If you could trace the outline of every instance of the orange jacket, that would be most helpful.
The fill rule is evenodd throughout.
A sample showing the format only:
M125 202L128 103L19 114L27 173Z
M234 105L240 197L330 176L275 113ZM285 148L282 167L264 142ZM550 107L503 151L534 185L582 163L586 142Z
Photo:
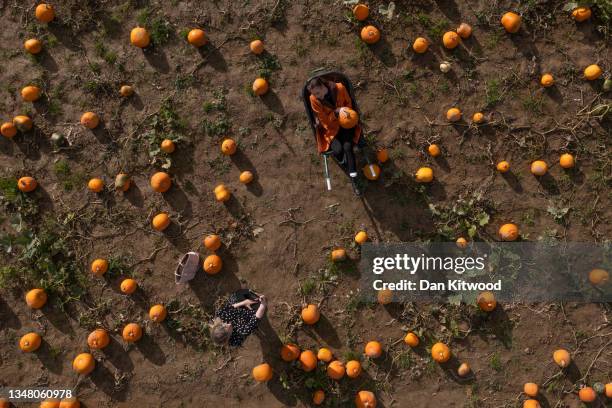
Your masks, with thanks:
M339 122L334 112L334 110L323 104L313 95L310 95L311 108L316 115L319 121L319 126L316 127L316 134L317 146L319 153L323 153L328 150L332 141L339 131ZM346 87L341 83L336 83L336 108L347 107L352 108L352 101ZM358 124L355 128L353 143L357 144L361 134L361 128Z

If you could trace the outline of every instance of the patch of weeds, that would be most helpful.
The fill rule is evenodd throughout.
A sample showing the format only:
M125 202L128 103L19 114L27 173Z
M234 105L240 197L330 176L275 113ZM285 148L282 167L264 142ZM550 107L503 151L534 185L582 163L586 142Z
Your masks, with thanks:
M112 84L99 78L97 78L86 82L84 87L86 91L96 96L108 95L112 95L114 92L114 88Z
M312 278L308 278L301 282L299 290L301 295L303 296L307 296L314 292L315 291L317 286L317 282L313 279Z
M206 135L214 137L224 136L230 131L231 127L230 122L228 118L224 116L216 120L212 120L204 119L201 126L202 130Z
M208 163L215 174L220 176L226 174L230 171L231 167L231 166L230 162L219 156L214 159L209 161Z
M467 197L461 197L454 203L447 205L430 203L429 208L433 216L438 232L441 236L454 241L462 231L467 231L468 237L473 238L478 234L478 230L488 225L490 218L490 214L493 210L492 203L488 200L479 192Z
M259 69L258 73L260 77L267 79L271 77L272 73L281 69L281 65L277 57L273 55L268 53L263 53L265 54L261 54L258 60L259 65Z
M225 94L226 96L227 91L223 89L213 91L213 99L208 101L204 102L203 107L205 113L210 113L214 111L225 111L227 106L226 105L226 99Z
M524 109L536 114L540 114L542 113L542 109L543 99L540 97L538 97L531 95L522 100L522 104Z
M97 56L103 59L110 65L114 65L117 60L117 55L114 51L109 51L106 46L104 41L102 39L98 39L95 44L94 48Z
M498 372L502 371L503 367L500 356L498 353L494 353L490 358L489 365L490 363L491 368L497 372Z
M298 58L302 58L306 56L307 55L309 50L307 46L305 45L303 36L300 35L295 38L293 45L293 48Z
M422 26L426 29L429 36L433 39L441 39L445 31L447 30L449 23L446 19L432 20L426 13L420 13L417 15L417 19Z
M570 211L570 207L566 206L558 205L552 203L548 205L547 210L548 214L550 214L556 222L560 224L564 224L568 215Z
M54 165L54 172L60 181L62 186L65 191L72 191L85 184L86 178L84 174L78 173L73 172L68 162L64 159L57 161Z
M193 86L195 82L195 78L191 75L188 74L184 75L180 75L180 74L176 76L174 83L175 88L180 91L180 90L184 90L189 88Z
M149 130L144 133L144 138L148 141L149 155L152 164L156 164L165 169L169 169L172 165L172 160L170 155L161 150L161 144L163 140L167 139L177 143L185 140L183 133L186 128L186 124L180 117L176 111L174 102L169 99L165 99L157 113L151 117L148 123Z
M4 177L0 179L0 203L4 208L6 214L15 213L19 215L19 223L17 224L20 229L21 223L21 219L30 219L38 213L38 203L32 195L23 193L18 190L16 179L11 177Z
M278 0L271 11L269 15L269 25L281 25L286 22L286 18L285 14L288 6L288 0Z
M499 80L494 79L486 82L486 87L485 91L486 99L485 99L487 108L499 103L502 99L502 93L500 88L500 84Z
M151 9L147 7L137 15L137 20L139 25L148 29L153 44L159 46L163 45L169 41L174 32L174 29L171 23L163 16L153 16L153 13Z

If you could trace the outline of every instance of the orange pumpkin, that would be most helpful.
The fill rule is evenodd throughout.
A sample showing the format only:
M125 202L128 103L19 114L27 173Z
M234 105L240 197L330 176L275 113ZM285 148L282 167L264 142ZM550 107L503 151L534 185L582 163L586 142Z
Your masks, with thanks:
M59 406L59 408L80 408L81 406L80 402L75 398L71 398L69 399L61 400Z
M258 55L262 54L264 51L264 42L258 39L253 41L250 44L250 49L253 54Z
M521 23L521 17L513 12L506 12L501 19L501 23L502 25L508 33L515 33L519 31Z
M443 36L443 45L448 49L453 49L457 47L460 43L461 42L461 38L457 33L453 31L448 31L450 32L446 32Z
M525 383L524 385L523 392L528 396L534 398L538 395L539 389L538 385L534 383Z
M567 350L563 349L559 349L554 351L553 355L553 359L558 366L562 368L568 367L571 362L571 356L569 352Z
M542 76L540 82L543 87L550 87L554 85L554 78L552 75L552 74L547 73L543 75Z
M37 39L29 39L24 42L24 47L27 52L34 55L40 53L42 50L42 42Z
M468 245L468 241L463 237L459 237L458 239L457 237L455 244L456 242L457 247L463 249L467 247Z
M136 280L129 278L127 278L122 281L120 285L120 289L122 293L127 294L132 294L137 290L138 286L138 284Z
M156 304L151 307L149 311L149 316L152 321L155 322L159 323L165 320L167 316L167 310L164 306L160 304Z
M334 262L341 262L347 259L347 254L345 249L341 248L338 248L331 251L331 260Z
M97 193L101 192L104 188L104 182L102 179L98 178L93 178L88 181L88 188L91 192Z
M489 291L485 291L480 293L477 297L477 303L479 307L482 311L488 312L492 312L497 306L497 302L493 293Z
M368 18L369 14L369 8L367 5L363 4L357 4L353 9L353 14L356 20L360 21L364 21Z
M457 33L461 38L466 39L470 37L472 33L472 28L469 24L465 23L461 23L457 29L456 30Z
M122 332L122 336L124 340L129 343L136 342L141 339L143 333L140 325L135 323L128 323L124 328Z
M421 54L425 53L428 49L429 45L429 41L426 39L422 37L417 37L413 43L412 47L415 52Z
M373 164L366 164L362 169L362 171L367 180L373 181L377 180L380 177L381 169L377 164L371 163Z
M322 404L324 402L325 398L325 394L323 390L318 390L313 393L313 397L312 400L313 404L317 406Z
M4 122L0 127L0 134L5 137L9 139L13 138L17 133L17 127L11 122Z
M302 309L301 314L302 319L305 324L309 325L313 325L315 324L319 321L320 317L320 311L319 311L317 306L313 304L308 305Z
M203 264L203 267L206 273L212 275L216 274L220 272L223 264L221 258L217 255L213 254L206 257Z
M346 370L344 365L341 361L337 360L334 360L328 365L327 370L327 374L331 379L336 380L340 380L345 374Z
M150 184L153 190L157 192L163 193L169 190L172 184L171 178L167 173L163 172L157 172L152 176L150 180Z
M369 25L362 28L361 33L361 40L367 44L373 44L377 43L380 39L381 35L379 30L375 27L371 25Z
M224 155L234 155L237 149L237 145L236 142L232 139L227 138L223 141L221 146L221 150Z
M23 100L27 102L34 102L38 100L40 98L41 94L41 89L36 86L31 85L24 87L21 91L21 95Z
M346 107L342 107L339 111L338 116L339 123L342 128L347 129L351 129L357 126L359 120L359 116L357 112L350 108Z
M417 170L417 171L415 175L415 178L418 183L428 183L432 181L434 177L432 168L426 167L422 167Z
M472 118L473 123L479 124L483 122L484 120L484 114L480 112L475 112Z
M124 173L121 173L116 176L115 181L115 186L116 190L125 192L130 188L131 184L131 180L129 175Z
M60 401L56 399L49 399L45 400L40 403L40 408L59 408L60 405ZM8 408L8 403L7 406Z
M93 371L95 367L95 361L93 356L89 353L82 353L77 355L73 361L72 367L74 371L78 373L78 374L87 375Z
M601 76L602 72L601 68L598 65L594 64L586 67L584 71L584 77L588 80L595 80L599 78Z
M364 231L359 231L356 235L354 239L357 244L361 245L367 241L368 240L368 236L366 232Z
M503 241L514 241L518 238L519 234L519 230L517 225L512 223L506 223L508 224L504 224L500 227L498 232L500 237Z
M579 394L579 399L583 402L589 403L593 402L597 399L597 395L593 388L591 387L584 387L580 389Z
M80 122L83 126L89 129L94 129L98 126L100 121L99 117L96 113L92 112L84 112L81 117Z
M360 362L356 360L351 360L346 363L346 375L350 378L356 378L361 374L362 370Z
M221 184L216 187L214 191L215 195L217 201L221 202L225 202L229 200L231 197L231 192L222 184Z
M91 267L91 271L95 276L100 277L105 274L108 270L109 268L109 264L107 260L103 259L96 259L92 262Z
M160 213L155 216L152 220L152 224L153 228L157 231L161 231L165 230L169 226L171 222L170 218L167 213Z
M18 180L17 185L18 189L23 192L31 192L36 189L38 184L36 180L33 177L25 176L23 177L22 177Z
M574 156L568 153L566 153L561 155L559 160L561 168L568 169L573 168L575 165L575 161Z
M355 404L356 408L376 408L377 404L377 400L373 392L367 391L362 390L357 393L355 400Z
M244 184L248 184L252 182L254 178L254 176L252 172L248 171L244 171L240 174L239 179L240 183Z
M207 44L208 41L205 33L204 30L200 29L193 29L188 33L187 40L191 45L192 45L199 48Z
M379 163L384 163L388 161L389 160L389 156L388 149L384 148L379 148L376 153L377 159Z
M544 161L540 160L536 160L531 164L531 168L530 169L532 174L536 176L542 176L546 174L548 169L547 165Z
M288 362L294 361L298 359L300 356L300 350L298 346L294 344L286 344L281 347L281 349L280 354L283 361Z
M0 397L0 408L10 408L10 404L7 399Z
M161 151L167 154L172 154L175 150L175 144L172 140L168 139L165 139L161 142L160 147Z
M306 372L309 372L313 370L317 367L317 359L314 353L310 350L303 350L300 355L299 360L301 364L301 368Z
M269 85L267 80L263 78L257 78L254 82L252 87L253 93L257 96L262 96L267 93L269 89Z
M413 348L417 347L420 343L419 337L414 333L412 332L408 332L404 338L404 342L408 345Z
M538 401L533 399L527 399L529 400L525 400L523 404L523 408L541 408L541 407Z
M37 20L43 23L48 23L52 21L55 17L55 12L53 6L49 4L44 3L40 3L35 10L35 16Z
M205 237L203 243L206 248L211 251L216 251L220 248L222 243L220 238L218 235L212 234Z
M252 375L256 382L266 382L270 380L273 376L273 371L271 366L267 363L263 363L254 367L252 370Z
M588 7L584 6L582 7L578 7L572 11L572 16L576 22L582 22L587 20L591 18L591 13L592 15L591 9Z
M501 173L505 173L509 171L510 169L510 163L504 160L499 162L496 167L499 172Z
M440 363L444 363L450 360L452 354L448 346L443 343L439 342L432 346L431 353L432 357L436 362Z
M128 85L124 85L120 88L119 92L122 97L126 98L131 96L134 94L134 90L132 86Z
M382 355L383 351L381 344L377 341L371 341L366 344L364 351L367 356L374 359L378 358Z
M44 289L40 288L35 288L28 291L25 297L26 303L31 309L40 309L46 304L48 297Z
M33 125L33 123L31 119L27 116L23 115L18 115L13 118L13 123L19 131L24 132L26 132L32 129Z
M141 27L136 27L131 30L130 36L130 40L131 44L139 48L145 48L149 46L150 42L150 36L148 32L145 28Z
M590 283L596 286L604 285L604 284L608 282L609 278L609 274L606 270L598 268L594 268L596 269L592 269L589 273L589 279Z
M41 336L38 333L30 332L21 337L19 344L19 348L24 352L34 352L40 347L42 340Z
M394 292L389 289L382 289L377 291L377 299L378 303L382 305L386 305L392 302L393 298L393 293Z
M110 344L110 338L107 331L103 329L99 328L100 329L96 329L89 334L87 340L88 346L93 349L102 349L106 347Z
M460 120L462 116L461 112L458 108L454 107L448 110L446 114L447 120L451 122L456 122Z
M441 152L439 146L436 144L432 144L428 146L428 153L433 157L437 157L439 156Z
M612 399L612 383L607 383L605 386L605 394L607 398Z
M328 363L333 359L333 354L330 349L324 348L320 348L317 354L318 361L319 360Z

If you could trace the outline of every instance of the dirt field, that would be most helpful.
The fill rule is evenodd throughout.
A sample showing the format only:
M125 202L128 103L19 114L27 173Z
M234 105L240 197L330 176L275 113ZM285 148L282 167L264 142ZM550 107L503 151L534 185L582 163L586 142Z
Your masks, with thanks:
M589 83L581 77L585 66L597 63L610 75L610 23L595 6L590 21L575 23L561 1L398 1L391 21L378 11L389 2L370 1L370 23L381 29L382 41L370 47L358 40L363 23L354 21L349 6L330 0L90 1L54 0L57 18L47 26L35 21L33 1L0 0L3 27L0 31L0 122L28 113L35 128L12 139L0 138L0 248L0 386L75 387L85 407L261 407L310 406L313 390L326 390L325 406L352 406L357 390L375 390L381 407L521 407L524 382L540 383L542 407L579 407L578 387L612 380L612 314L609 304L506 304L487 315L473 305L371 304L360 301L359 273L352 261L339 266L328 261L331 248L345 247L354 262L360 255L352 237L363 228L375 242L469 239L495 241L499 226L509 221L519 225L522 239L600 242L610 240L611 120L595 107L610 104L610 92L602 93L603 78ZM345 72L354 84L368 143L390 150L379 181L369 182L363 199L356 198L338 166L331 166L333 191L325 192L321 165L299 93L312 70L323 67ZM208 329L217 299L243 286L268 295L270 306L267 318L242 348L228 352L212 345ZM331 381L322 370L309 374L279 359L280 345L290 341L313 350L326 345L343 361L360 358L365 372L356 380ZM201 271L185 289L174 286L173 272L180 255L191 250L207 255L201 239L211 232L222 236L223 271L212 277ZM86 335L98 326L108 328L114 340L104 352L95 351L96 370L81 378L70 368L73 357L87 350ZM435 365L427 351L436 340L448 343L459 361L468 361L475 375L461 380L450 366ZM473 35L454 51L443 49L441 35L463 21L473 26ZM50 301L42 310L29 310L23 301L26 290L41 285L47 289ZM139 24L149 28L155 45L144 51L129 44L130 30ZM141 322L146 334L138 344L126 347L120 333L126 322ZM320 304L323 318L313 327L302 326L299 314L303 302ZM35 353L22 353L17 346L20 336L34 330L43 336L43 346ZM521 32L509 36L498 22L507 9L523 15ZM153 192L149 176L166 167L174 184L165 194ZM199 51L184 40L185 33L196 26L205 29L211 42ZM561 375L550 356L561 346L571 351L575 364ZM255 384L250 369L263 361L272 365L276 376L267 384ZM21 101L20 88L33 82L41 87L45 96L34 104ZM153 303L165 303L170 315L162 325L151 324L147 311ZM162 210L170 213L173 224L162 234L151 229L151 217ZM372 362L363 356L363 345L373 339L383 343L385 356ZM102 280L93 277L88 268L94 258L109 258L112 267ZM16 191L16 180L25 174L37 178L40 187L29 195ZM261 99L250 94L251 83L259 76L269 77L271 91ZM413 174L422 165L432 166L436 181L430 185L415 184ZM102 125L91 132L79 124L81 113L90 110L99 113ZM133 186L124 194L113 191L113 180L120 171L132 175ZM44 51L36 57L23 52L23 41L33 36L43 40ZM139 281L139 290L129 298L119 292L119 282L128 275ZM225 204L216 202L212 190L221 182L230 188L234 197ZM545 159L551 170L543 179L529 174L530 162ZM238 154L223 157L218 146L228 136L239 142ZM433 43L425 55L414 54L410 44L421 35ZM577 167L567 172L559 166L559 155L567 151L576 155ZM85 187L91 177L103 177L108 189L97 196ZM422 345L413 351L401 340L408 329L421 335ZM444 115L453 105L461 108L465 119L450 126ZM267 51L259 57L249 53L249 41L262 37ZM171 156L158 151L160 141L169 136L178 142ZM542 73L553 72L557 85L544 90L538 82ZM251 170L257 178L247 187L237 182L241 170ZM511 162L512 172L502 177L494 168L500 159ZM425 149L434 141L442 148L441 158L431 159ZM132 84L136 95L126 99L117 93L122 84ZM480 110L487 117L484 126L471 125L471 115ZM55 131L65 136L66 142L57 146L50 138ZM438 68L441 61L450 61L453 70L444 75Z

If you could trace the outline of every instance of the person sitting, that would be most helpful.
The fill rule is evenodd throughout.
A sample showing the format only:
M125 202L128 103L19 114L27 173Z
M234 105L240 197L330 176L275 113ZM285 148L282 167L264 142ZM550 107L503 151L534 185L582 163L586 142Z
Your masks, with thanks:
M326 80L318 76L308 83L307 88L310 93L310 102L312 110L315 114L316 134L317 147L320 154L331 149L334 155L339 162L346 164L354 190L357 195L361 194L357 181L358 176L353 148L358 143L361 136L361 128L359 124L352 129L345 129L340 126L338 116L340 109L344 107L352 108L353 104L349 93L344 84Z
M210 327L211 338L218 345L228 344L234 347L241 346L248 336L257 329L259 321L264 317L267 307L267 300L264 295L260 295L248 289L241 289L231 294L227 300L215 314L215 318Z

